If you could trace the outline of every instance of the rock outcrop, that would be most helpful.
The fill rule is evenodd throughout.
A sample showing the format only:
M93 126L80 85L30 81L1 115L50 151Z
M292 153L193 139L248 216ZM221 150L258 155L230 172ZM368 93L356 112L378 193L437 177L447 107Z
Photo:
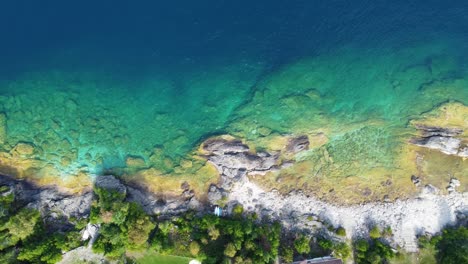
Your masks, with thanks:
M150 214L176 215L190 210L197 210L203 207L203 205L194 195L194 193L189 190L184 191L179 197L159 197L155 194L151 192L145 190L136 186L127 186L128 193L127 200L140 204L147 213Z
M290 139L286 148L286 151L290 153L296 153L304 150L308 150L309 148L310 143L307 135L304 135L296 137Z
M421 132L421 137L413 138L410 142L416 145L436 150L448 155L454 155L459 156L464 158L468 157L468 147L461 139L456 137L463 133L463 130L458 128L451 128L433 127L417 125L416 128Z
M251 152L248 146L237 140L228 140L220 138L217 138L206 141L203 145L203 149L207 154L207 159L217 168L221 175L221 188L228 189L232 186L232 183L242 180L247 174L264 174L269 171L278 169L279 153L258 152L256 153Z
M105 189L115 191L124 195L128 194L127 193L127 189L125 185L119 180L113 176L109 175L105 175L107 176L102 176L96 177L94 184L96 187Z
M73 195L61 192L56 188L52 186L42 187L23 180L14 179L7 176L0 175L0 186L5 185L9 187L15 198L16 203L21 207L25 206L39 210L44 217L46 221L53 223L62 223L61 219L73 217L80 218L86 217L89 215L93 194L91 190L78 195ZM62 227L58 224L53 227L61 228Z

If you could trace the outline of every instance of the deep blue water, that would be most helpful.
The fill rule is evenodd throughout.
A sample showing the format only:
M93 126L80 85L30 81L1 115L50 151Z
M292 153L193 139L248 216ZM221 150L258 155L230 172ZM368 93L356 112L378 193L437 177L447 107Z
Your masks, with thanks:
M242 57L255 58L276 65L293 60L298 57L332 51L338 47L357 44L362 49L392 48L397 49L414 41L430 41L441 38L462 41L468 39L468 3L464 1L343 1L172 1L78 1L19 1L1 1L0 6L0 31L1 35L0 54L3 62L0 66L5 70L18 70L43 68L47 66L73 69L87 67L120 68L133 74L143 73L149 65L171 65L192 67L212 61Z

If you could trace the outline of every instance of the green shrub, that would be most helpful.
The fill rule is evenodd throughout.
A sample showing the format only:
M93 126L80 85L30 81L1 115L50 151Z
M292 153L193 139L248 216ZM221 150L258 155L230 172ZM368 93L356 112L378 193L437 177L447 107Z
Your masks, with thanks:
M332 246L334 256L340 258L344 260L348 258L350 255L351 251L349 245L344 242L340 242L335 244Z
M233 216L237 217L241 217L243 213L244 209L242 205L238 204L236 205L235 205L232 211Z
M360 239L354 242L355 256L355 261L357 264L361 264L388 263L390 259L392 259L395 255L391 247L385 244L377 239L371 239L370 243L363 239Z
M320 238L318 241L318 244L322 249L327 250L331 250L333 246L333 242L330 240L324 238Z
M436 257L439 263L449 264L468 263L468 228L464 227L458 228L450 228L443 231L442 235L434 239L435 244L437 252Z
M382 235L387 237L391 237L393 234L393 232L390 226L386 226L388 227L384 228L383 233Z
M310 238L304 235L301 235L297 238L296 238L294 242L294 246L297 252L301 254L308 254L310 251Z
M281 256L283 260L283 262L288 263L292 263L293 261L294 252L292 248L290 247L282 247L281 252Z
M234 257L237 251L237 250L233 243L228 243L225 248L224 252L224 256L225 255L230 258Z
M198 256L198 255L200 251L200 246L196 241L192 241L189 245L189 248L191 255L195 257Z
M34 232L37 225L41 217L39 211L27 208L22 208L17 214L10 218L8 222L6 223L5 227L13 238L16 240L23 240L30 236Z
M27 261L34 263L56 263L60 261L62 257L62 252L60 248L63 239L60 235L56 234L51 236L39 237L33 240L29 240L20 251L17 258L18 260Z
M369 234L372 239L376 239L381 237L381 233L379 228L378 226L374 226L369 232Z
M338 227L340 228L337 228L335 232L336 232L337 235L342 236L344 236L342 237L346 236L346 230L342 227Z

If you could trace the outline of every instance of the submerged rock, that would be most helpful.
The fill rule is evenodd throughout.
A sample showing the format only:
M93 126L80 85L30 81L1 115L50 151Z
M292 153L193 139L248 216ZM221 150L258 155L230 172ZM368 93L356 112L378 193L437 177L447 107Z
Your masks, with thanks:
M310 143L307 135L302 135L304 136L300 136L290 139L287 146L286 150L291 153L296 153L304 150L308 150Z
M32 155L34 152L34 147L31 143L21 142L15 146L14 151L18 154L24 156Z
M0 144L4 144L6 142L7 138L7 118L5 113L0 113Z

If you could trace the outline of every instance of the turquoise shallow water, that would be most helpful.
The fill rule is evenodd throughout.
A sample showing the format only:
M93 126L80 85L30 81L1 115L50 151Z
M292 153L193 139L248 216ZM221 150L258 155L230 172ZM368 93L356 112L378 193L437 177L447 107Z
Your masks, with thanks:
M468 9L464 1L441 5L435 2L387 3L383 1L361 1L350 3L335 1L325 4L313 4L306 1L280 2L270 1L262 4L231 3L221 2L178 6L159 3L136 5L113 3L111 8L108 4L94 5L92 9L61 4L4 5L2 31L8 39L1 44L3 59L0 69L0 110L5 114L7 139L1 147L7 153L20 142L32 144L36 149L30 158L49 164L65 174L81 170L99 174L109 169L124 167L127 157L138 157L145 160L145 167L153 166L164 171L170 171L174 165L208 136L227 133L253 139L270 134L300 133L334 124L335 128L372 120L386 123L384 131L372 132L369 137L378 141L377 145L391 145L392 127L404 128L409 120L444 102L455 100L468 105L468 21L465 15ZM367 154L377 159L389 154L387 148ZM348 152L339 152L342 134L337 133L336 155L346 156Z

